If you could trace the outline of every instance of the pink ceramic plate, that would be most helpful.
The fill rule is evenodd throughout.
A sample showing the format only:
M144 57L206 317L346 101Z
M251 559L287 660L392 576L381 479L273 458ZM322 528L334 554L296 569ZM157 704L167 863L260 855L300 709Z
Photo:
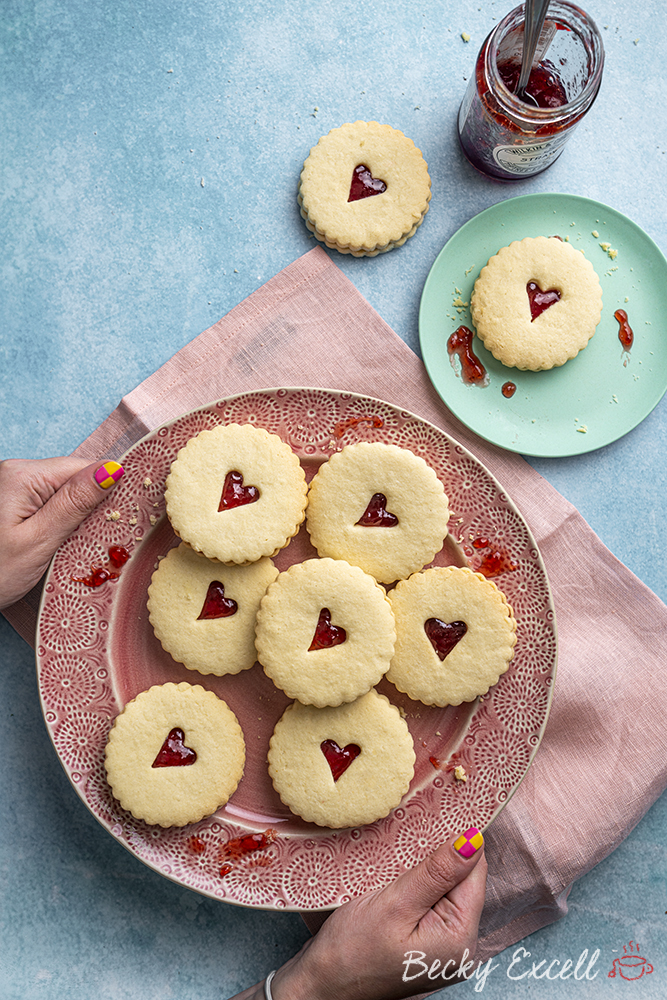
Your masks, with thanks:
M264 390L219 401L175 420L144 437L122 459L126 474L112 494L59 549L50 568L40 611L37 644L38 680L46 724L62 764L83 802L112 835L150 867L187 888L236 904L269 909L318 910L387 884L451 834L473 825L483 829L496 816L521 781L540 742L549 711L556 661L556 630L549 587L542 559L523 519L495 479L470 453L434 426L387 403L346 393L317 389ZM487 695L459 708L438 709L413 702L384 680L379 689L404 710L418 755L413 782L402 803L386 818L363 828L333 831L301 822L281 803L268 778L266 759L269 738L288 701L257 665L239 675L220 678L199 675L174 662L155 638L146 611L146 590L159 557L177 542L164 512L163 488L171 463L188 439L203 429L230 422L253 423L281 436L300 458L309 476L336 450L359 440L395 443L424 457L442 480L452 508L449 539L435 563L468 565L489 573L511 603L518 622L518 643L510 669ZM203 685L224 698L239 718L247 744L246 774L226 808L194 826L164 830L135 819L115 802L104 776L104 748L111 724L126 702L155 683L184 680ZM131 556L115 578L94 589L76 580L107 563L111 545L125 546ZM305 528L275 560L279 568L314 555ZM457 780L453 769L460 764L468 780Z

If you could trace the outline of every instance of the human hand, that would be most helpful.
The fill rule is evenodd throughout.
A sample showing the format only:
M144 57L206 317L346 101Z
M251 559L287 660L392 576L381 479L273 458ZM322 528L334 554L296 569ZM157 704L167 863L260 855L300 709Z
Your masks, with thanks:
M473 846L482 843L482 835L472 829L462 838L455 838L444 844L417 866L384 889L355 899L337 909L299 953L276 973L271 988L275 1000L398 1000L437 990L473 974L479 920L484 902L487 866L482 845L468 857L458 852L473 850L465 845L473 838ZM467 972L460 976L467 963Z
M73 457L60 457L41 460L10 459L0 463L0 609L7 607L22 597L40 580L56 550L103 498L123 474L123 468L115 462L92 463Z

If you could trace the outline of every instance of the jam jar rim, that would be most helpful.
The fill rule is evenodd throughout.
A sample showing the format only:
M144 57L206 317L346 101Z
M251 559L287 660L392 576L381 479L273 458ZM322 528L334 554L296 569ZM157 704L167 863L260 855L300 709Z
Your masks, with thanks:
M574 117L578 118L591 106L597 95L601 83L605 54L602 36L593 19L581 8L567 0L551 0L547 14L547 20L559 21L575 32L590 51L593 62L593 70L581 92L571 101L556 108L538 108L520 101L507 87L498 72L496 60L499 42L514 28L519 27L525 20L525 5L521 4L509 12L492 30L485 41L484 72L486 80L503 110L525 131L535 131L529 126L539 127L564 121ZM588 46L582 30L587 30L590 37ZM573 16L574 25L568 19L568 15Z

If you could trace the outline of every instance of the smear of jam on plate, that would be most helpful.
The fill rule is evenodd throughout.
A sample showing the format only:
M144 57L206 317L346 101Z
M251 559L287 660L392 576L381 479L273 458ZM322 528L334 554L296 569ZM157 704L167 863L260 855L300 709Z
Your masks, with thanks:
M73 582L82 583L91 588L97 588L109 580L118 579L120 574L106 566L99 567L91 566L91 571L88 576L79 578L71 577ZM125 547L117 545L112 545L108 551L109 562L116 568L120 569L130 557L130 553Z
M634 334L628 322L628 317L626 311L622 309L619 309L614 312L614 316L619 324L619 330L618 337L625 351L629 351L633 345L634 339Z
M472 350L472 342L474 335L470 329L461 325L455 332L451 334L447 342L447 348L451 360L456 355L459 359L461 367L461 379L466 384L474 384L485 385L487 374L485 367Z
M350 417L345 420L338 423L334 429L334 437L339 440L345 433L349 429L358 427L362 423L366 423L370 426L381 429L384 425L384 420L380 417L376 415L374 416L364 416Z

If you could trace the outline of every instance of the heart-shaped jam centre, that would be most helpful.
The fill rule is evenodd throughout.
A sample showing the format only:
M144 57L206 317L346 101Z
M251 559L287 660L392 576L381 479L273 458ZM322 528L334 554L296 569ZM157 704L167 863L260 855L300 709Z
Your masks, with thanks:
M424 624L425 632L440 660L443 661L465 635L467 631L467 625L464 621L445 622L437 618L429 618Z
M373 177L369 168L363 164L359 164L353 171L348 201L351 202L383 193L387 189L387 185L383 180Z
M331 624L331 615L329 609L323 608L320 612L319 618L311 644L309 647L309 651L332 647L340 644L346 641L346 631L344 628Z
M333 740L329 739L322 742L320 747L330 767L334 781L337 782L341 776L348 768L354 760L361 752L361 748L357 745L351 743L342 748Z
M219 512L255 502L260 498L260 490L255 486L243 486L243 474L236 470L232 470L226 476L218 510Z
M529 300L532 323L541 313L560 300L561 294L558 289L550 289L543 292L535 281L529 281L526 286L527 295Z
M366 527L384 527L389 528L398 525L399 521L398 517L386 509L387 501L385 494L380 493L375 493L372 497L363 515L355 524Z
M175 728L170 731L152 765L153 768L164 767L185 766L193 764L198 759L195 751L185 745L185 738L183 730L179 728Z
M224 585L219 581L214 580L209 585L205 599L200 613L197 620L209 620L232 616L237 612L238 608L237 602L232 599L224 597Z

